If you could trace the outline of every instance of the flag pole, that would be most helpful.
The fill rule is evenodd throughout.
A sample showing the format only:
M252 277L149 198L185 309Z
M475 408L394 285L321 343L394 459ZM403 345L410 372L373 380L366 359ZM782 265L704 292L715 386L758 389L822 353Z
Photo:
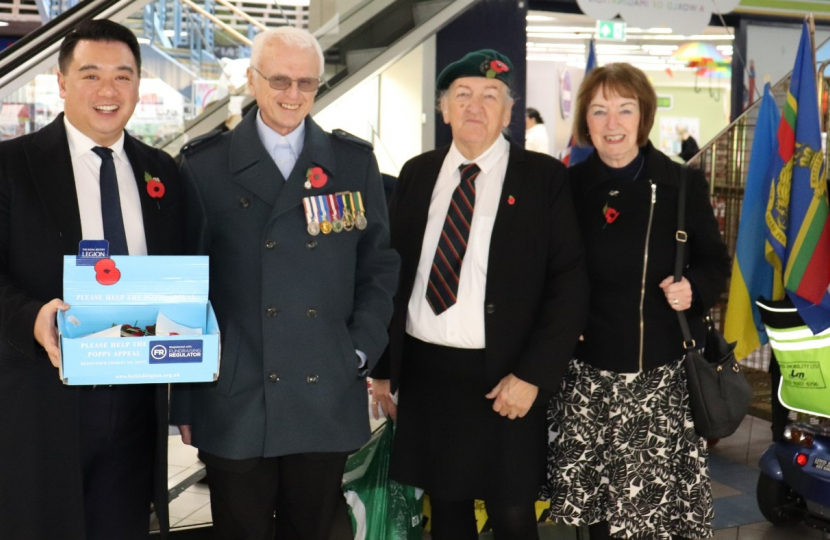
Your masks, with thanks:
M823 88L821 76L817 71L815 38L815 21L812 13L809 13L806 17L810 36L812 67L815 74L816 86L817 91L818 109L820 115L821 113L821 96L823 92Z

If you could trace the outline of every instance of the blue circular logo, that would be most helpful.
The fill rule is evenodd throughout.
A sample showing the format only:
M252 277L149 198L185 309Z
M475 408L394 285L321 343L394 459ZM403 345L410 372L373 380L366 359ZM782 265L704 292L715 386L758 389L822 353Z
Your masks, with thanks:
M151 350L151 355L153 359L159 360L164 359L167 355L167 348L162 345L155 345Z

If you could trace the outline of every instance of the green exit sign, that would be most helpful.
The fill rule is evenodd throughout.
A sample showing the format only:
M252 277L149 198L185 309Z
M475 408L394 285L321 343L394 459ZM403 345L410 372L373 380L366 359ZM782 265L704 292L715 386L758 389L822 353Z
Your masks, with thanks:
M604 21L598 20L596 25L597 33L597 37L601 39L619 41L625 41L626 23L622 21Z

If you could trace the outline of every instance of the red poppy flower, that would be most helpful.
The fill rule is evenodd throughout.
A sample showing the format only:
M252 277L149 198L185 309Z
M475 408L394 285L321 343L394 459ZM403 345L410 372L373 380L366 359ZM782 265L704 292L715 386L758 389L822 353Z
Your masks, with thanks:
M144 178L147 185L147 191L150 197L158 199L163 197L165 193L165 188L163 184L158 177L154 177L149 173L145 171Z
M611 224L616 220L619 215L618 211L610 207L607 207L604 216L607 224Z
M322 188L327 182L328 178L321 167L313 167L308 170L307 174L307 178L311 184L315 188Z
M165 190L164 184L159 181L155 179L147 181L147 191L151 198L160 198L164 196Z
M492 60L489 65L490 69L491 69L497 73L503 73L509 71L509 67L505 63L498 60Z
M96 263L94 267L96 274L96 280L102 285L108 286L116 283L120 280L121 274L120 272L116 267L115 263L112 259L106 258L105 259L101 259Z
M510 195L507 200L508 204L510 205L514 205L515 203L515 198L511 195Z

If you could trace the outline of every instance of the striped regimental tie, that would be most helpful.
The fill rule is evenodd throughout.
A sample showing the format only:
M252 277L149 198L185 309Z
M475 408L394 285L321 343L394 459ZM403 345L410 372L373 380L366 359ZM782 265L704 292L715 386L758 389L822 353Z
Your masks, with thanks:
M466 250L473 216L476 192L474 183L481 169L476 164L470 163L459 166L461 181L453 194L443 226L430 273L426 296L427 300L435 314L439 315L451 307L456 303L462 263Z

